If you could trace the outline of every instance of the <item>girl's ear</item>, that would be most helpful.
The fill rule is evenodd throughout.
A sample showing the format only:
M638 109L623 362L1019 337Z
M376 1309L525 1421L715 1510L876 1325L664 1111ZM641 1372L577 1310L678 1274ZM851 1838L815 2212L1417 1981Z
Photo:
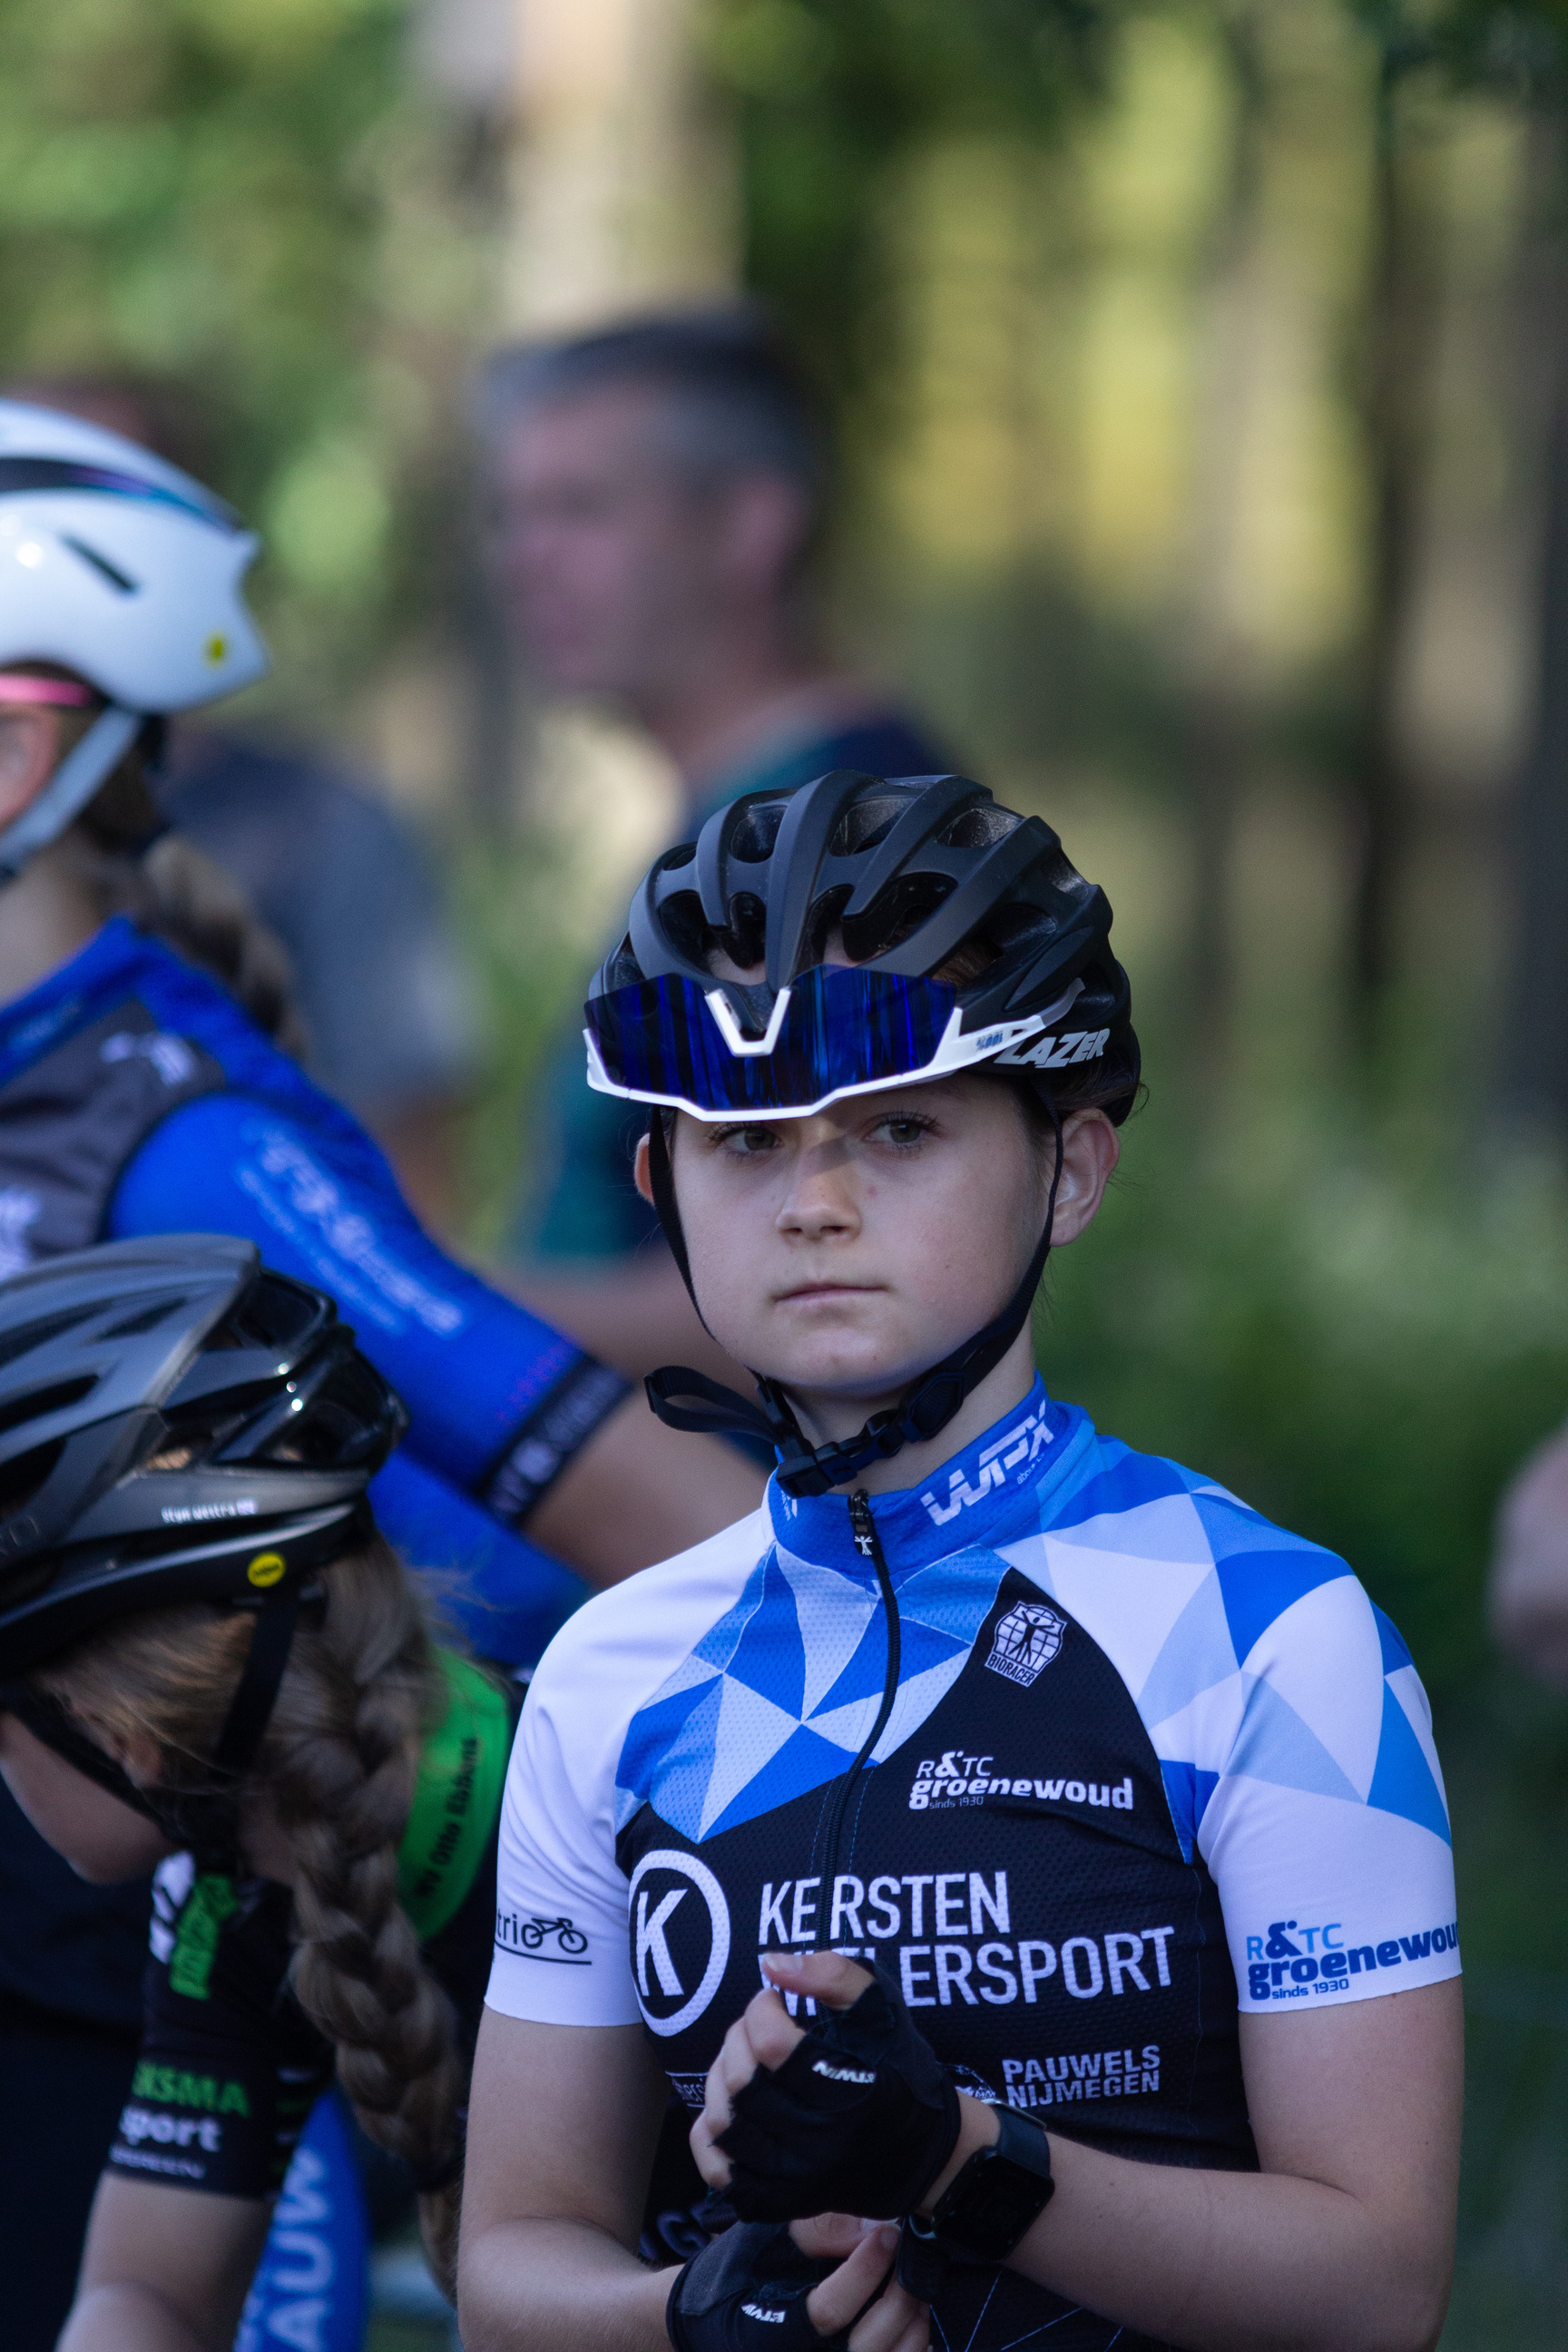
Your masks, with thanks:
M1063 1158L1053 1230L1053 1245L1064 1245L1077 1238L1094 1219L1120 1155L1120 1139L1116 1129L1103 1112L1096 1108L1072 1115L1063 1121Z
M162 1775L163 1757L157 1742L151 1733L141 1730L110 1734L93 1724L89 1735L111 1756L132 1782L141 1790L156 1786Z
M640 1196L651 1206L654 1202L650 1172L650 1150L648 1139L646 1134L638 1140L634 1163L634 1181Z

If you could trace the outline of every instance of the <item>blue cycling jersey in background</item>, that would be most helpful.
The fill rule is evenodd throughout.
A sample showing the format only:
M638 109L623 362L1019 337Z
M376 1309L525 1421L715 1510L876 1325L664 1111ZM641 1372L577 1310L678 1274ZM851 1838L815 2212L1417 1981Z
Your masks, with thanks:
M526 1515L570 1453L626 1393L626 1383L566 1339L445 1255L405 1205L383 1155L361 1127L267 1039L217 982L119 918L0 1019L0 1272L100 1239L181 1230L242 1234L256 1241L268 1264L329 1291L356 1329L360 1347L398 1390L410 1412L409 1450L510 1525Z
M185 1231L233 1232L254 1239L269 1265L327 1290L411 1411L409 1437L372 1489L382 1527L414 1564L431 1570L438 1608L486 1654L530 1661L584 1593L578 1580L514 1530L565 1461L626 1391L621 1379L447 1257L423 1232L402 1200L384 1157L357 1123L273 1046L219 983L118 918L30 992L0 1010L0 1276L104 1238ZM0 1802L0 1994L47 2012L126 2031L138 2021L145 1890L91 1890L69 1875L5 1800Z

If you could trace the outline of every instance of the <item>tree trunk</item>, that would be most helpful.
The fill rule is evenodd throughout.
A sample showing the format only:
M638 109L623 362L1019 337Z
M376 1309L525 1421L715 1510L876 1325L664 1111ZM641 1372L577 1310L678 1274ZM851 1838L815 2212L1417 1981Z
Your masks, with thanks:
M1372 253L1366 289L1362 406L1370 505L1367 623L1362 655L1357 719L1347 782L1354 859L1349 943L1349 1003L1354 1042L1363 1060L1375 1050L1381 1011L1395 971L1399 901L1412 819L1409 785L1399 737L1400 674L1415 584L1420 501L1427 438L1427 404L1436 295L1429 215L1399 136L1399 88L1406 60L1385 46L1380 63L1375 98Z
M1547 187L1521 285L1521 322L1544 381L1544 509L1539 578L1537 677L1532 739L1518 779L1513 820L1512 964L1502 1057L1507 1108L1516 1121L1560 1147L1568 1142L1568 241L1563 216L1568 198L1568 122L1558 108L1538 120L1537 148Z

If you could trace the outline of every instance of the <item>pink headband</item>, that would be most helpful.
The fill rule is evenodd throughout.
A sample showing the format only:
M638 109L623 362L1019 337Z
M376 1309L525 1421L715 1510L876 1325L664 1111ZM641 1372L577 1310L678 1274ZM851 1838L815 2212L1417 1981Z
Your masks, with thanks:
M0 702L35 703L73 707L88 707L97 698L89 687L71 681L46 677L26 673L0 671Z

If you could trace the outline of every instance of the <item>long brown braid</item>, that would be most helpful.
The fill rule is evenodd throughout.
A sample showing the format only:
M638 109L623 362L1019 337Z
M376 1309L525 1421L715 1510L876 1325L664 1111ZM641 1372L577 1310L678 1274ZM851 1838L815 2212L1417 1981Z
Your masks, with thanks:
M321 1623L300 1622L252 1784L271 1807L296 1864L294 1991L305 2011L335 2046L338 2076L368 2136L425 2173L439 2173L456 2155L467 2076L449 2000L424 1966L415 1931L396 1899L398 1849L410 1813L422 1740L447 1703L419 1593L391 1548L378 1536L324 1571L327 1602ZM151 1735L166 1760L163 1777L173 1785L199 1784L201 1760L212 1752L248 1644L251 1619L195 1605L126 1619L36 1671L37 1685L68 1704L93 1738L117 1750ZM457 2184L421 2198L421 2219L433 2267L449 2294L456 2256Z

